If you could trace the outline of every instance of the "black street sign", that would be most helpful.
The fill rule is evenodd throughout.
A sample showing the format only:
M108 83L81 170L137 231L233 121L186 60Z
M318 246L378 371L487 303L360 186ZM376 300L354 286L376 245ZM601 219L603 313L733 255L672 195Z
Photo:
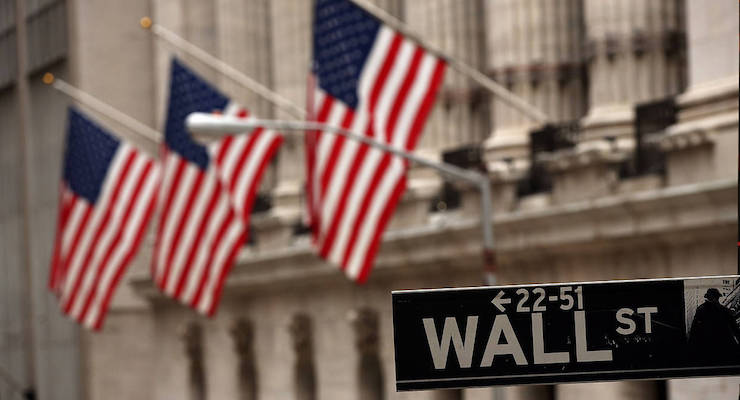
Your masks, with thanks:
M393 292L393 319L397 390L408 390L496 385L552 383L626 379L645 379L740 374L740 275L733 276L489 287L399 291Z

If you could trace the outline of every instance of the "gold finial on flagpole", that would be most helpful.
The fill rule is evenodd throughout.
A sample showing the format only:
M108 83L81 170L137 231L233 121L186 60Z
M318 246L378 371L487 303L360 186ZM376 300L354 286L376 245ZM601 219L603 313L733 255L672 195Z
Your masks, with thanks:
M50 85L54 82L55 78L53 74L49 72L47 72L43 75L42 80L44 84Z
M140 23L141 27L145 29L149 29L152 25L152 21L151 18L145 16L140 19Z

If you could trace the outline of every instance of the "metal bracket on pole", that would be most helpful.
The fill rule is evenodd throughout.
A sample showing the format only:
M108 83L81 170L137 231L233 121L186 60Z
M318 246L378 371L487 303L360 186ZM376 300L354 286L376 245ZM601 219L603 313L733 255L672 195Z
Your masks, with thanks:
M248 132L260 127L285 132L302 132L319 130L348 138L403 158L420 165L432 168L445 175L466 181L478 187L481 193L481 219L486 283L490 285L496 283L495 268L495 261L490 186L487 176L479 172L461 168L451 164L430 160L404 150L342 128L327 124L307 121L262 120L258 119L245 120L230 116L217 115L206 113L191 113L186 120L186 125L189 130L200 134L221 135L231 132Z

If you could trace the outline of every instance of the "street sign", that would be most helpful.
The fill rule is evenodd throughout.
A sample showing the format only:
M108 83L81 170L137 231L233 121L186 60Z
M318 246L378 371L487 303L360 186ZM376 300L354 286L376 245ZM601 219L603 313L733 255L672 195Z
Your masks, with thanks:
M408 390L518 384L530 384L629 379L647 379L740 374L740 275L715 277L620 281L399 291L392 292L393 319L397 390Z

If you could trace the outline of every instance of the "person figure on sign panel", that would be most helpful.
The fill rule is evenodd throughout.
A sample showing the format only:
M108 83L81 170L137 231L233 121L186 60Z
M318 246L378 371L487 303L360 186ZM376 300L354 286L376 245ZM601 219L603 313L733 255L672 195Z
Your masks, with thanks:
M700 359L714 362L727 363L731 362L740 363L740 328L732 311L719 302L721 295L717 288L709 288L704 296L706 301L697 308L689 334L689 344Z

